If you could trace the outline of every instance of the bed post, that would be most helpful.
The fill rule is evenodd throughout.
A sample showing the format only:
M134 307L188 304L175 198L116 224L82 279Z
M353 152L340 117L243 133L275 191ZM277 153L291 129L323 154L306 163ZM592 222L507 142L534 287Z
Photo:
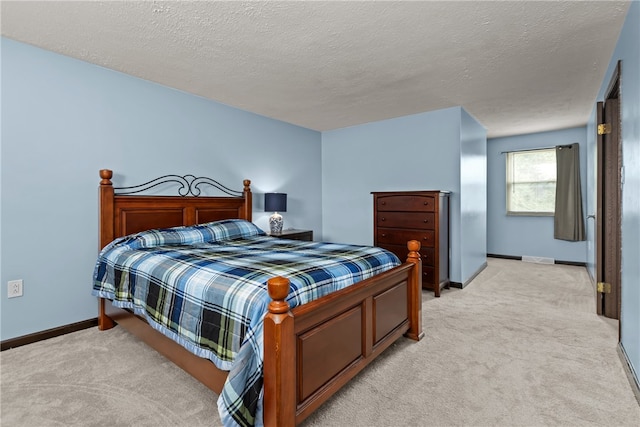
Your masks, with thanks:
M114 191L111 179L113 175L112 171L108 169L102 169L99 173L101 179L99 189L99 210L100 214L99 223L99 251L114 239ZM106 315L104 298L99 298L99 307L98 324L99 330L112 329L115 325L114 321Z
M268 293L272 300L269 304L268 311L264 321L264 421L264 426L290 427L295 425L296 407L296 343L294 331L294 318L285 299L289 292L290 283L288 279L278 276L268 280Z
M100 250L114 239L114 217L114 191L111 179L113 175L112 171L108 169L102 169L99 173L101 178L99 190L99 206L100 210L99 233L99 248Z
M243 182L244 187L243 190L243 195L245 200L244 209L244 218L248 221L252 221L252 195L250 187L251 181L246 178Z
M422 327L422 264L419 252L421 245L419 241L415 240L411 240L406 244L409 250L407 262L414 264L409 280L409 306L410 328L406 336L417 341L421 340L425 336Z

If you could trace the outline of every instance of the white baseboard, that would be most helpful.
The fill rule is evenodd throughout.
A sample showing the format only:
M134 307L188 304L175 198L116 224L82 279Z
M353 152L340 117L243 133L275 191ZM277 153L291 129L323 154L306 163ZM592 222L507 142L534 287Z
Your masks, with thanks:
M555 264L555 260L552 258L543 257L527 256L522 256L522 261L525 262L544 264Z

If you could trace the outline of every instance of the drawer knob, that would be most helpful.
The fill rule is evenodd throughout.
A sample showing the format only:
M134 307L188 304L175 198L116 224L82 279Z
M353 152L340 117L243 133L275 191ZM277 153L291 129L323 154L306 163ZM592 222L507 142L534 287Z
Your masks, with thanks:
M424 205L428 205L428 201L427 203L425 200Z
M382 217L381 220L382 221L386 221L386 218Z
M386 205L386 202L384 201L381 202L382 205Z
M426 219L422 222L426 223L429 221Z
M384 233L381 234L382 237L386 237L386 234Z

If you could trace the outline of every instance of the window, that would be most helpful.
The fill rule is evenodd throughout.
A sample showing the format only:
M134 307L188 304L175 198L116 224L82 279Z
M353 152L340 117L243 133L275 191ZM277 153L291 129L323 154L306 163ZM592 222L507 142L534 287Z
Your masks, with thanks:
M555 148L526 151L507 152L507 169L506 185L507 195L506 199L508 215L554 216L555 207L556 177L556 157Z

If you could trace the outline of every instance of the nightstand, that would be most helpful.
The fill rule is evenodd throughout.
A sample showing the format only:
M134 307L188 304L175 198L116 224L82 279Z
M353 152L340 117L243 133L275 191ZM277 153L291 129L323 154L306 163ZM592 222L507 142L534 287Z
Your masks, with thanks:
M268 234L269 236L277 238L286 239L298 240L305 241L313 241L313 230L291 229L286 229L281 231L283 232L276 234Z

